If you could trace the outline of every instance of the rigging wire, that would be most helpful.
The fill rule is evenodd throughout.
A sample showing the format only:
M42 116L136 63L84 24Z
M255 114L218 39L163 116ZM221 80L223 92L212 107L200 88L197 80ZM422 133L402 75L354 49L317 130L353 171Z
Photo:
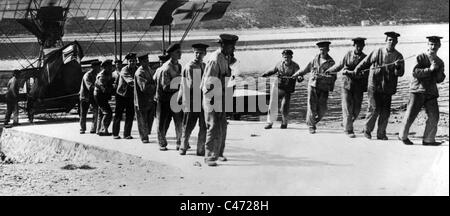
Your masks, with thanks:
M94 44L95 44L95 40L99 37L105 44L107 44L103 37L101 35L102 32L100 31L105 27L107 22L108 22L110 17L112 16L114 12L113 13L112 9L107 19L100 30L99 32L93 25L88 22L90 26L96 33L97 34L95 38L91 43L86 51L87 54L87 50L89 50L93 43ZM81 8L80 5L74 2L72 3L78 8L77 13L80 12L83 16L87 17L87 14L84 13ZM106 47L110 50L108 51L112 51L111 47L107 45ZM119 2L118 0L114 8L117 8ZM81 27L82 25L77 21L76 21L79 26ZM96 46L99 51L101 52L101 50ZM106 57L103 53L102 55L105 57ZM76 20L75 18L74 20Z
M31 67L35 68L34 66L25 55L17 46L11 39L2 29L1 27L0 29L0 33L4 35L6 38L13 46L20 55L22 55L23 58L29 63ZM16 57L16 59L23 68L23 69L27 68L25 67L20 63L19 58Z
M206 5L206 3L209 1L205 0L201 8L199 9L201 10L197 10L193 18L189 24L180 41L180 44L182 44L187 36L189 32L192 28L195 23L196 20L198 19L199 15Z

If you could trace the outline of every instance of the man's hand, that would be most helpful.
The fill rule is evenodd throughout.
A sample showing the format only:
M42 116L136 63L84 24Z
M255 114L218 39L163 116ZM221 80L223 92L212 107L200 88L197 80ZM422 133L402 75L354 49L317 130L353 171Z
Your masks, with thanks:
M434 62L433 62L430 67L430 69L429 67L430 71L434 71L438 70L438 65Z
M400 61L402 60L397 60L397 62L396 60L394 64L396 69L400 69L401 66Z

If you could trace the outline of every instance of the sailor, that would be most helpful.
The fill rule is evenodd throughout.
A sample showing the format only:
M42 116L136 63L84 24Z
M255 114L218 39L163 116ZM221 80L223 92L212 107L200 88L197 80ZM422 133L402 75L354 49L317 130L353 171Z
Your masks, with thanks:
M309 128L309 132L312 134L316 134L316 125L324 116L327 110L327 104L329 92L334 90L334 84L336 80L336 75L334 74L329 75L329 74L324 73L336 63L329 54L329 45L332 43L328 41L323 41L316 43L320 51L320 52L304 69L297 72L292 76L296 78L300 76L303 76L308 73L311 73L308 85L308 100L306 121Z
M111 60L105 60L101 65L103 69L97 76L96 78L94 92L94 98L99 108L97 134L101 136L111 136L112 134L108 132L108 128L111 122L112 116L112 112L111 108L109 104L109 100L111 99L113 92L113 84L114 80L112 77L112 72L114 71L114 67Z
M19 107L18 103L19 99L19 92L20 86L19 81L21 74L22 73L18 70L14 70L13 73L13 77L8 81L7 86L7 92L5 96L6 97L7 109L5 116L4 125L8 125L12 114L13 114L13 126L15 126L19 125Z
M115 63L115 70L112 75L114 80L115 80L114 84L114 88L115 90L117 89L117 85L119 80L119 75L123 67L123 63L122 60L117 59L114 63Z
M179 95L179 100L184 108L183 123L183 129L182 144L180 148L180 155L185 155L187 150L189 149L189 140L192 132L198 120L199 129L197 143L197 148L196 152L198 156L204 156L205 152L204 148L206 139L206 126L204 112L202 105L202 98L200 86L201 81L205 68L205 64L203 60L207 52L208 45L202 44L201 43L192 45L195 58L191 61L183 68L181 85Z
M131 133L134 117L134 98L133 94L134 90L134 75L137 69L137 62L136 53L129 53L124 57L128 62L127 66L123 67L119 75L118 80L116 94L116 104L112 130L114 139L122 139L119 135L120 129L120 123L122 119L123 114L125 111L125 122L123 135L124 139L133 139Z
M363 99L363 95L366 90L367 92L367 76L357 76L353 71L358 64L367 56L363 51L365 46L365 42L366 38L358 37L352 39L353 43L353 49L347 52L341 61L326 71L326 73L335 74L342 70L342 89L341 94L342 106L342 110L344 131L351 139L356 137L354 132L353 123L359 116Z
M444 62L436 55L441 46L441 41L442 37L438 36L428 36L428 51L417 56L417 63L413 70L413 79L410 86L410 98L403 122L403 126L399 134L399 138L405 145L414 145L408 138L409 130L415 119L422 108L425 108L426 113L428 118L427 118L425 130L423 136L423 145L436 146L443 144L434 140L437 132L437 128L439 119L439 108L437 99L439 95L437 84L443 82L445 78L444 67Z
M138 59L141 66L137 70L134 76L134 104L135 108L136 116L140 138L143 143L149 143L149 138L148 136L151 132L152 127L156 109L155 95L156 89L156 83L153 79L153 77L155 70L151 69L148 54L139 55Z
M225 94L231 74L230 64L235 61L234 57L235 45L239 38L238 36L230 34L221 34L219 42L220 44L220 48L211 54L206 63L205 71L202 79L201 86L203 97L203 106L205 113L205 117L207 132L205 147L205 163L209 166L215 166L217 165L216 161L227 161L227 158L223 155L225 146L227 131L227 122L225 106ZM218 104L221 106L217 108L213 104Z
M90 107L92 107L93 115L92 119L92 123L90 131L91 134L95 134L97 128L98 106L95 101L94 96L94 92L96 77L99 72L100 72L101 68L101 61L95 59L91 64L92 69L85 73L83 77L80 89L80 134L84 134L86 130L86 120L88 111Z
M182 123L183 115L182 111L178 112L174 112L171 103L172 97L177 97L179 87L173 89L171 85L173 80L181 77L182 66L178 62L181 57L181 48L180 44L172 44L167 51L170 59L163 64L158 70L160 70L159 80L158 87L158 111L159 115L158 117L159 121L158 130L158 139L161 151L167 151L167 144L166 134L169 126L172 119L173 118L175 126L176 136L176 148L178 151L181 145L182 127Z
M283 60L278 63L275 67L268 71L263 74L262 77L266 77L271 76L275 74L278 76L277 82L271 88L271 93L269 109L267 117L267 124L264 129L271 129L274 121L276 120L278 113L278 104L281 99L281 106L282 120L281 129L286 129L288 124L288 120L290 101L291 95L295 90L296 79L290 77L296 72L301 69L298 64L292 60L293 56L293 50L284 50L282 53ZM278 100L275 99L278 98Z
M391 108L392 96L396 93L397 89L398 77L404 76L404 63L402 54L395 49L398 42L399 33L393 32L386 32L386 47L379 48L373 51L360 62L354 71L359 77L368 72L370 66L370 70L368 80L368 89L369 107L364 132L364 136L368 139L372 138L371 133L374 129L376 122L378 118L377 140L388 140L386 133Z

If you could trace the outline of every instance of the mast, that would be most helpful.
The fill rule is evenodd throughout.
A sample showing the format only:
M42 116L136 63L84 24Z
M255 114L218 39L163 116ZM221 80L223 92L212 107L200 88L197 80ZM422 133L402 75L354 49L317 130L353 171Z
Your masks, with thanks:
M118 59L117 56L118 53L117 52L117 9L112 10L114 11L114 45L115 61L119 60Z
M122 62L122 56L123 46L122 42L123 44L123 37L122 33L123 33L122 27L123 23L122 12L122 1L124 0L119 0L119 11L120 9L119 13L120 19L119 25L120 43L120 49L119 58Z
M167 54L166 53L165 46L165 27L166 26L162 25L162 47L163 55Z

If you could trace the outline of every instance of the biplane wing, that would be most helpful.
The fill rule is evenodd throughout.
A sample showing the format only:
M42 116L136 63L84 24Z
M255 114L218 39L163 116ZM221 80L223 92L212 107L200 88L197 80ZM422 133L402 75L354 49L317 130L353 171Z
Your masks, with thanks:
M225 13L230 2L226 1L196 0L122 0L122 19L126 20L145 19L152 20L151 25L154 26L171 25L173 21L177 23L190 22L195 16L198 21L206 21L221 18ZM109 20L114 19L113 14L113 9L119 9L120 0L100 0L96 1L90 0L0 0L0 20L5 19L15 19L17 20L31 18L30 16L38 16L37 12L42 8L51 6L56 7L61 7L65 12L66 18L83 18L93 20Z

